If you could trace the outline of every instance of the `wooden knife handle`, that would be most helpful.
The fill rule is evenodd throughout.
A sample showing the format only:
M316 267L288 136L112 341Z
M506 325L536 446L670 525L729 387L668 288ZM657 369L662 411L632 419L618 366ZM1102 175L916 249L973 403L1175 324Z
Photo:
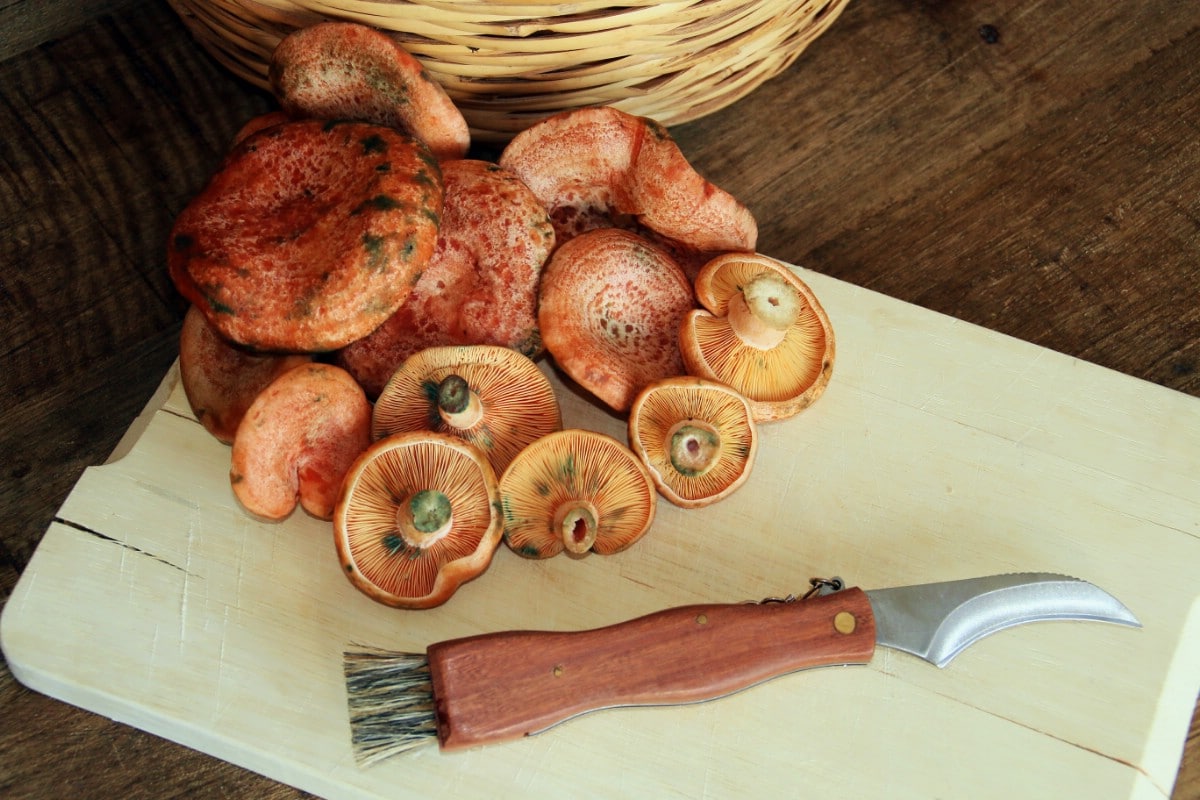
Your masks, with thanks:
M517 738L539 732L579 713L616 706L680 704L716 698L798 669L837 664L865 664L874 653L875 626L868 598L860 589L848 589L828 595L789 602L679 607L603 628L574 632L515 631L481 635L438 643L428 649L440 746L449 750Z

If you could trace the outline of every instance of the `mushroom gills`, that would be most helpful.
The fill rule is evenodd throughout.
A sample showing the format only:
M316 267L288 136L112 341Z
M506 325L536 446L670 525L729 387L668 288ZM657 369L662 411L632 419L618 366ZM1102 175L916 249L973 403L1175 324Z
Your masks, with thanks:
M431 608L445 602L464 583L485 572L502 536L496 475L482 452L467 442L447 434L420 431L396 434L371 444L347 473L334 515L335 544L346 575L357 589L378 602L401 608Z
M656 494L650 474L630 448L608 435L585 429L564 429L533 442L512 461L499 479L504 521L503 538L512 551L527 558L547 558L565 552L578 558L592 552L602 555L614 554L632 545L646 533L654 519Z

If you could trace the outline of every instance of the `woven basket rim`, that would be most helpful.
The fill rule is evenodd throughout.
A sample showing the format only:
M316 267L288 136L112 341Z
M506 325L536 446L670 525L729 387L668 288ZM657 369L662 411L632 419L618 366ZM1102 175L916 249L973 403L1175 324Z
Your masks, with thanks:
M267 72L271 52L282 37L300 27L327 20L354 21L384 30L418 59L460 107L477 139L502 141L541 118L565 109L608 104L670 125L690 121L740 99L791 65L804 49L833 23L850 0L631 0L618 6L596 0L564 4L544 2L490 2L486 0L167 0L202 47L239 78L269 91Z

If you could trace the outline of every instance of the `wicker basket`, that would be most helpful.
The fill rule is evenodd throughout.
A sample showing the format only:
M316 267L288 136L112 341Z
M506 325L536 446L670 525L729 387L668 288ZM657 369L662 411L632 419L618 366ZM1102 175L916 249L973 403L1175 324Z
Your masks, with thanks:
M693 120L734 102L789 66L799 54L837 18L849 0L633 0L621 6L593 0L565 4L472 0L168 0L199 42L221 63L246 80L265 89L268 58L281 37L293 29L327 19L351 20L393 32L402 45L420 59L456 102L479 141L502 142L549 113L603 103L671 125Z

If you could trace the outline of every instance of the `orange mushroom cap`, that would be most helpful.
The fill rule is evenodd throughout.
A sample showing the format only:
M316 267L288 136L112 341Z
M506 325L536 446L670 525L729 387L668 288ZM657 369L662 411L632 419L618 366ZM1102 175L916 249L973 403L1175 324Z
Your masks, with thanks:
M254 399L238 427L232 446L230 478L234 494L248 511L268 519L281 519L293 512L297 502L314 517L330 519L347 468L370 443L371 405L358 385L346 371L328 364L314 363L299 366L278 377Z
M470 132L464 117L444 90L415 57L384 31L352 22L329 21L298 29L284 37L273 51L268 71L271 86L283 109L294 116L362 120L403 130L424 141L438 159L463 158L470 145Z
M549 210L560 245L574 236L597 227L639 225L695 251L754 250L758 228L751 212L731 195L703 178L689 163L665 127L648 118L632 115L609 106L569 110L543 119L516 135L503 150L498 162L524 180Z
M411 432L388 437L372 444L348 470L334 514L335 545L345 573L353 585L377 602L399 608L429 608L444 603L466 582L485 572L501 540L502 522L496 476L486 458L476 447L452 435L427 432Z
M676 377L653 382L640 393L631 407L628 425L629 445L647 467L660 493L674 504L687 508L704 506L728 496L747 480L757 453L758 437L749 402L740 393L723 384L697 377Z
M180 293L199 308L226 339L264 351L316 352L336 349L368 334L401 306L435 248L443 193L440 170L423 144L393 129L364 123L324 123L316 119L275 124L247 137L233 149L207 185L177 217L171 233L167 259L170 275Z
M518 452L535 439L562 428L560 408L551 383L533 361L513 349L491 345L431 347L412 355L397 369L375 403L371 435L376 439L407 431L428 430L452 434L469 441L482 451L499 474Z
M592 551L605 556L628 548L649 530L656 510L657 494L647 469L629 448L612 437L591 430L571 428L543 436L521 451L500 477L500 491L504 515L504 539L511 549L528 558L546 558L565 551L578 556Z
M545 346L558 366L580 385L618 412L627 410L638 390L655 379L685 373L679 349L678 330L686 314L695 307L691 284L673 259L658 247L628 231L610 228L593 230L573 238L555 252L543 271L539 294L539 322Z
M680 329L680 348L689 373L727 384L749 399L755 420L759 422L782 419L800 413L822 394L830 379L835 356L835 337L829 318L812 291L795 272L777 260L755 253L733 253L719 256L705 266L696 279L696 295L704 308L688 313Z
M442 162L444 201L436 248L405 303L376 330L339 351L335 361L356 376L370 397L377 396L394 371L406 358L426 347L459 344L494 344L514 348L535 359L544 348L537 322L537 296L540 273L554 245L554 232L543 206L527 187L510 172L488 162L467 159Z
M181 325L179 363L181 383L193 412L202 426L221 442L231 444L241 420L252 402L274 379L293 368L312 361L312 356L305 354L280 355L255 353L237 346L223 338L195 306L190 306Z

